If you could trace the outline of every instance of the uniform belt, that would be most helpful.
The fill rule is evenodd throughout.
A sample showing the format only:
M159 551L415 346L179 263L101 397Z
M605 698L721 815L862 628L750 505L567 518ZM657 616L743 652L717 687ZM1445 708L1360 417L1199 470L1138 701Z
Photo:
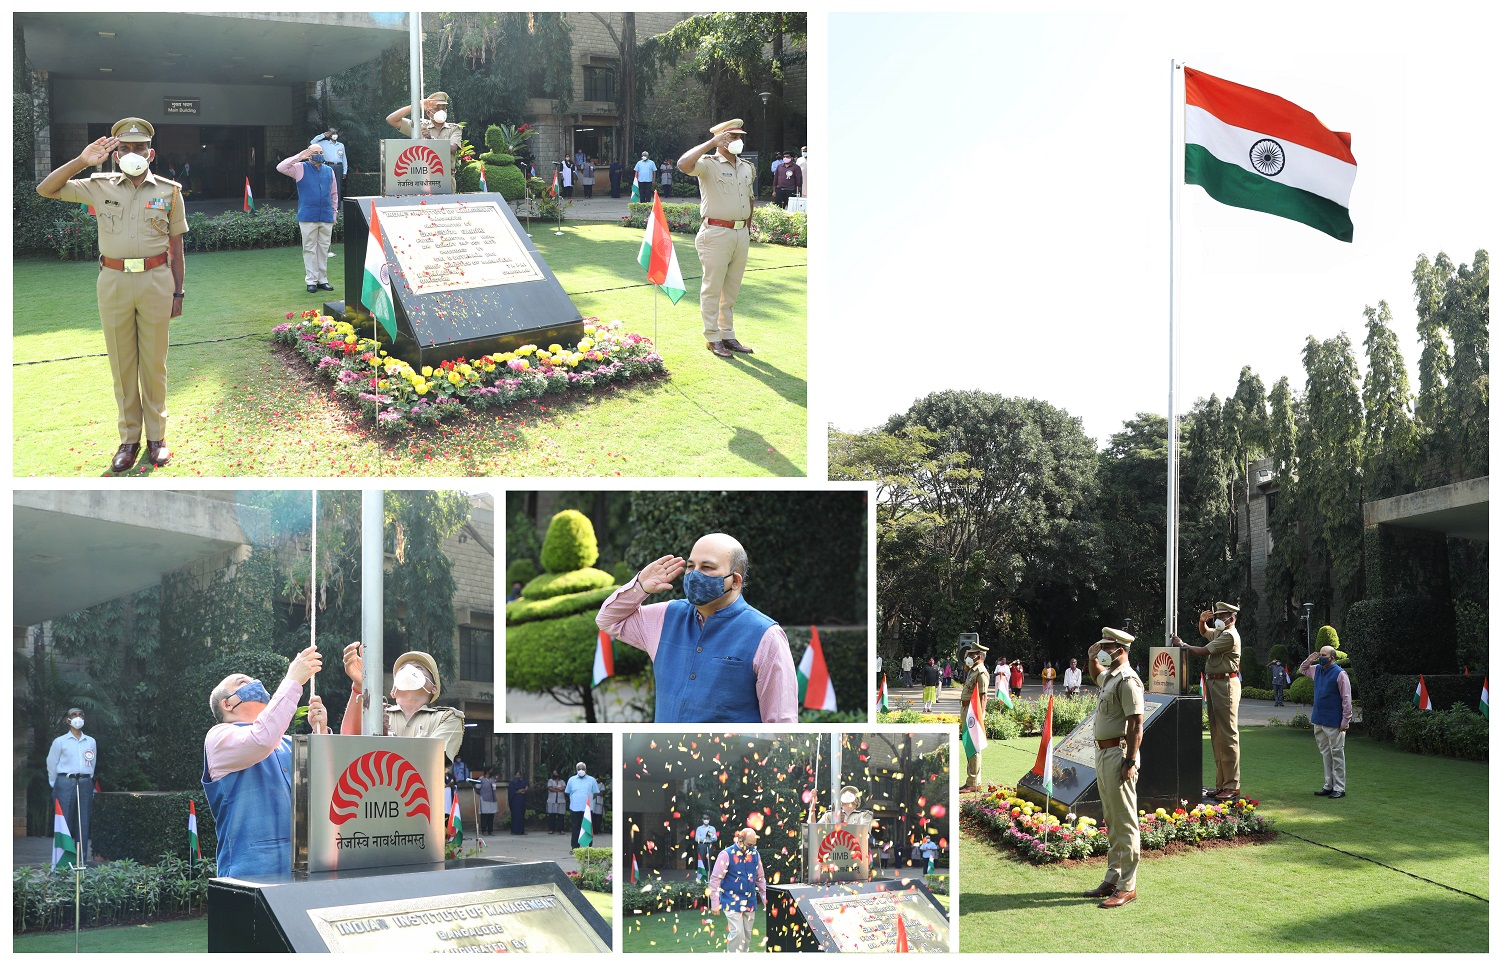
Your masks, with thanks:
M1096 740L1096 744L1098 748L1103 749L1112 748L1121 744L1123 738L1112 738L1114 739Z
M99 263L104 267L127 273L139 273L159 267L167 263L168 259L168 253L164 252L154 256L145 258L138 258L116 259L100 255Z
M71 773L67 774L60 774L60 778L77 779L87 779L92 778L92 774L86 773Z
M742 220L727 220L712 218L705 218L704 223L713 226L729 228L736 230L748 225L748 219Z
M1229 673L1215 674L1211 673L1207 676L1211 680L1220 680L1229 679L1237 677L1240 673L1234 672Z

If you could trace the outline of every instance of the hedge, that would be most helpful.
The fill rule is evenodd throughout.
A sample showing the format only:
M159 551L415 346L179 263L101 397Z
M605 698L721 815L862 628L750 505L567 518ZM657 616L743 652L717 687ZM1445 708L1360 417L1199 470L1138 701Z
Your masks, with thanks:
M751 219L750 236L753 241L803 247L807 247L807 215L802 212L788 212L774 205L764 205L755 208ZM679 233L696 233L701 225L700 207L695 205L664 203L663 210L670 230ZM627 226L643 229L654 205L639 202L629 204L629 215L626 221Z
M610 585L599 589L570 595L563 595L535 601L523 598L506 604L506 620L508 625L517 625L525 623L558 618L586 611L596 613L617 586Z
M266 207L254 212L230 211L211 217L198 211L187 214L188 233L183 236L184 251L188 253L293 246L301 247L301 234L295 211ZM49 227L41 236L41 250L55 254L62 260L87 261L98 257L97 222L76 205L62 205L38 196L39 200L51 205ZM343 241L343 220L341 211L336 217L332 241ZM37 243L33 235L26 243Z
M534 578L523 586L523 597L529 600L539 601L567 594L590 591L614 585L614 575L596 568L586 567L568 571L544 574Z
M1451 604L1424 597L1400 596L1363 600L1350 606L1345 621L1354 666L1362 678L1371 681L1395 673L1449 673L1457 669L1454 615Z
M590 684L598 630L595 620L597 609L597 604L586 611L564 617L507 625L505 637L507 685L527 691L539 691L547 686L585 686ZM613 644L615 671L620 677L637 674L645 669L648 659L644 652L617 640ZM537 686L537 680L549 680L542 686Z
M141 793L111 792L99 794L93 804L91 820L91 845L97 855L110 860L130 859L143 864L154 863L163 854L187 855L187 825L190 799L196 805L200 850L205 857L212 858L217 854L217 840L214 820L204 792L200 789L188 791Z
M1399 710L1392 719L1397 748L1410 752L1445 756L1482 762L1488 762L1488 717L1474 711L1462 702L1443 710L1421 711L1410 705Z
M131 860L120 860L93 867L81 874L78 907L82 926L96 926L143 922L201 913L205 910L209 879L217 874L214 860L203 860L190 867L186 861L172 856L148 867ZM13 872L13 931L70 929L74 921L74 874L36 867L23 867Z
M867 718L868 694L868 632L863 628L832 628L819 626L819 637L840 712L855 712L862 718ZM809 628L783 626L790 645L793 664L798 665L810 642L811 633Z
M706 884L696 882L684 883L675 883L659 881L649 881L645 883L625 883L622 892L622 911L627 916L674 911L688 911L709 907Z
M1396 738L1397 722L1405 707L1412 705L1418 679L1418 674L1387 675L1376 683L1364 683L1360 705L1362 725L1371 737L1390 741ZM1423 681L1435 710L1447 710L1458 704L1478 711L1482 680L1480 676L1456 674L1430 675L1423 674Z

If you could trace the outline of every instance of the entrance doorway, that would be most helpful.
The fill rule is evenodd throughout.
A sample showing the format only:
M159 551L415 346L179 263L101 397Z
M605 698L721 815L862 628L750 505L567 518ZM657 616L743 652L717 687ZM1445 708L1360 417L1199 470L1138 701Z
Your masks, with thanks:
M266 197L265 171L267 159L264 152L265 134L263 126L156 125L152 145L157 155L152 167L156 173L175 179L183 185L184 196L190 200L220 199L241 197L247 176L256 197ZM89 140L109 136L109 125L90 124Z
M581 150L587 156L607 167L613 156L615 133L615 127L574 127L573 132L574 151Z

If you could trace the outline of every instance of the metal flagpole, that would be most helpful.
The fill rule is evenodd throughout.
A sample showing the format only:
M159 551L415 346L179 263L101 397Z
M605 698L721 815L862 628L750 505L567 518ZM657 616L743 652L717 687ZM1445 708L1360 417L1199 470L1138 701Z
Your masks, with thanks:
M312 503L310 561L308 592L310 623L310 645L316 648L316 613L317 601L316 597L317 531L317 494L315 489L311 491ZM316 695L316 675L309 678L309 708ZM313 732L320 732L320 728L314 727Z
M421 101L422 97L421 84L422 65L421 58L421 13L414 11L408 13L409 31L410 84L411 88L412 110L410 117L412 131L410 136L415 139L421 137L421 126L422 116Z
M364 648L362 689L363 693L362 732L368 735L384 734L385 718L381 696L383 685L383 551L384 489L377 488L361 493L361 619Z
M1177 75L1182 66L1173 58L1171 65L1169 92L1169 220L1169 373L1167 422L1168 426L1168 467L1166 521L1165 623L1164 644L1168 644L1177 627L1179 462L1180 452L1177 401L1179 385L1179 355L1180 333L1177 314L1181 302L1179 253L1176 238L1180 222L1180 178L1178 168L1183 153L1178 146L1178 126Z
M75 889L75 955L78 951L81 916L81 874L83 870L82 861L82 851L84 847L81 799L81 790L75 777L75 810L79 834L75 844L75 861L74 865Z

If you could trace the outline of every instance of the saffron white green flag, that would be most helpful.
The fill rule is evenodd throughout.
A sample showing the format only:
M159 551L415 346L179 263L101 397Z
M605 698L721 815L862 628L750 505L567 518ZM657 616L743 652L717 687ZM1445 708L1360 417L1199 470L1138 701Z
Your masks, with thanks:
M583 812L582 821L579 835L578 848L591 848L594 834L592 814L592 805L587 805Z
M199 840L196 814L195 801L190 798L189 803L190 809L188 823L189 847L190 864L194 863L201 858L201 850Z
M364 304L393 342L396 337L396 324L389 266L385 256L382 231L379 224L378 209L372 204L364 268L364 278L361 297Z
M665 217L659 193L654 199L652 211L648 218L643 243L638 256L638 263L647 270L648 280L668 296L672 304L676 305L683 297L686 291L678 261Z
M837 711L837 701L827 668L817 628L813 625L809 644L802 656L797 669L799 692L799 702L808 709Z
M1489 708L1489 696L1487 679L1487 675L1484 680L1480 699L1482 712L1486 718L1488 718Z
M1298 221L1345 242L1352 241L1353 229L1349 214L1350 198L1356 172L1350 134L1330 131L1312 113L1280 97L1185 67L1185 183L1201 185L1210 196L1226 205L1255 210Z
M614 674L612 638L606 633L600 630L597 638L592 677L592 686L596 687Z
M77 862L77 851L71 832L61 809L60 800L54 799L54 844L52 852L52 869L74 867Z
M972 758L987 747L987 736L984 719L980 706L979 690L977 686L972 690L969 701L966 705L962 740L966 758Z

